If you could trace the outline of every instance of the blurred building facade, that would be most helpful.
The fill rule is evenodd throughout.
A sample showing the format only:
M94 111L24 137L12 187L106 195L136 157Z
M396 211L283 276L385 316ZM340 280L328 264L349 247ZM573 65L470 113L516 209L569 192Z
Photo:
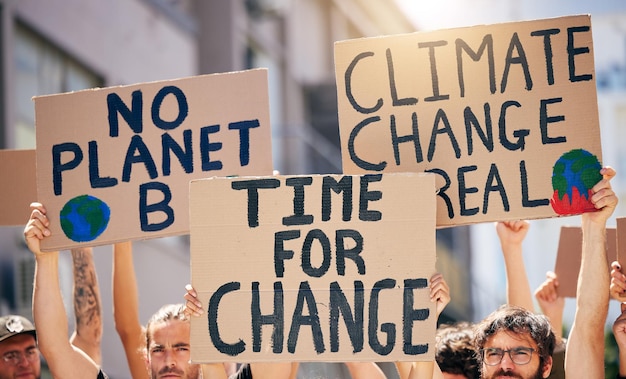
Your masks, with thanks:
M269 79L274 165L283 175L341 173L333 47L335 41L371 36L414 32L415 28L392 1L347 0L111 0L104 2L89 0L0 0L0 149L35 149L34 108L31 98L37 95L68 92L86 88L115 86L262 67L269 67ZM140 315L142 324L162 304L182 302L183 286L189 282L189 245L187 235L134 242L134 259L140 297ZM23 241L22 227L1 227L0 232L0 314L17 313L31 316L31 299L34 262ZM470 267L469 227L438 230L438 269L448 279L454 300L443 315L444 320L473 319ZM111 246L96 247L94 255L101 289L103 316L103 366L112 379L129 377L124 354L112 320L111 277ZM70 254L62 254L60 273L66 308L73 328L71 295L72 273ZM328 364L326 376L340 372L340 368Z

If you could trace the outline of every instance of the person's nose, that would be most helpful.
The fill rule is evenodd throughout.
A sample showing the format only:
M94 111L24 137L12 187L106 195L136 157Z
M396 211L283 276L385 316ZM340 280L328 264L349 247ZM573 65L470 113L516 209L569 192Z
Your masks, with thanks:
M24 354L19 354L18 357L18 361L17 366L24 367L28 366L29 364L29 362Z
M511 371L515 369L515 364L512 360L509 353L504 353L504 354L500 363L500 367L505 371Z
M176 366L176 361L174 356L173 351L168 349L168 350L165 351L165 362L168 367L172 367Z

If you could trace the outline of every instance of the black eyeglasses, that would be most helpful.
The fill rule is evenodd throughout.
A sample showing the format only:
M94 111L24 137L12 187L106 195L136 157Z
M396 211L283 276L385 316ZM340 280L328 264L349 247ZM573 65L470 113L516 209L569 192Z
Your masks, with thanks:
M504 350L499 348L493 348L481 349L481 353L483 358L484 363L490 366L499 365L505 353L508 353L510 358L513 363L520 365L524 365L529 363L532 357L532 353L537 350L527 347L516 347L508 350Z
M9 352L3 355L2 359L7 363L14 366L18 365L24 358L28 363L33 363L39 360L39 354L38 349L34 348L27 350L23 353L19 351L15 351Z

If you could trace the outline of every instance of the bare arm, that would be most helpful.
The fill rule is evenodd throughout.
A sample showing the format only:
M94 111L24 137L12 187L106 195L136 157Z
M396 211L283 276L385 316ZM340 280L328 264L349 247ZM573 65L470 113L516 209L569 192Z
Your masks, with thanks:
M610 179L616 174L612 168L604 168L600 171L604 178L593 187L591 200L598 211L582 214L582 228L583 236L582 257L577 289L576 310L572 327L567 346L565 362L566 378L587 377L599 378L604 376L604 326L608 312L609 294L609 271L607 265L607 259L605 237L606 222L614 210L617 204L617 198L611 188Z
M546 276L546 280L541 284L535 292L535 296L544 315L549 319L558 344L562 342L562 320L565 303L565 299L558 295L558 278L554 272L548 272Z
M70 340L73 345L79 348L87 354L99 365L101 364L102 311L98 282L95 267L93 260L93 252L91 247L72 249L74 285L73 291L74 311L76 326Z
M147 377L148 373L145 362L142 348L145 346L144 331L139 319L139 304L137 287L132 254L132 242L124 242L114 244L113 263L113 313L116 330L123 344L127 360L131 375L134 379L142 379Z
M45 209L40 203L34 203L30 205L33 210L24 231L25 238L28 246L35 256L36 261L33 296L33 315L37 330L39 348L46 360L54 377L68 379L79 379L90 377L95 378L98 373L99 369L95 362L79 349L70 344L68 337L68 329L67 318L59 285L58 268L58 252L43 253L40 249L40 240L51 234L48 228L49 223L45 213Z
M508 304L519 306L534 312L534 305L532 299L531 288L527 276L522 251L522 244L530 225L528 221L514 221L498 222L496 225L496 230L499 237L504 259L506 271L507 289L507 300Z

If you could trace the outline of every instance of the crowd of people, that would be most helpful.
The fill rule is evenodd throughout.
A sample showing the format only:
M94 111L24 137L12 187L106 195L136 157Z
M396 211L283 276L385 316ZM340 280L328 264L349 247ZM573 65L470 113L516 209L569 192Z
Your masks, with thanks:
M606 252L606 224L618 202L610 183L616 172L608 166L601 170L603 179L593 187L591 200L597 210L581 214L583 241L574 321L567 339L563 338L562 323L565 301L558 294L558 278L551 271L534 295L541 309L536 313L522 255L522 244L530 225L527 221L497 222L496 228L505 262L507 283L507 303L477 323L463 322L439 327L436 334L435 361L395 362L400 379L461 379L513 377L518 378L604 378L604 330L610 299L626 301L626 277L619 262L614 262L609 273ZM25 240L36 261L33 295L33 322L19 315L0 316L0 378L40 378L42 355L54 378L108 378L101 367L102 312L99 291L90 247L72 250L74 266L74 302L75 330L70 337L67 317L59 284L59 252L41 252L40 241L50 235L45 207L35 202L24 231ZM299 363L190 364L190 317L202 317L203 307L192 286L187 286L181 304L168 304L156 311L145 326L139 321L139 300L132 256L132 242L114 244L113 281L113 313L116 330L123 344L132 378L235 378L297 378ZM437 319L451 299L449 286L441 274L430 277L430 293ZM614 322L613 331L620 353L619 378L626 377L626 302L622 302L622 316ZM352 378L385 379L385 374L375 362L345 362L346 367Z

